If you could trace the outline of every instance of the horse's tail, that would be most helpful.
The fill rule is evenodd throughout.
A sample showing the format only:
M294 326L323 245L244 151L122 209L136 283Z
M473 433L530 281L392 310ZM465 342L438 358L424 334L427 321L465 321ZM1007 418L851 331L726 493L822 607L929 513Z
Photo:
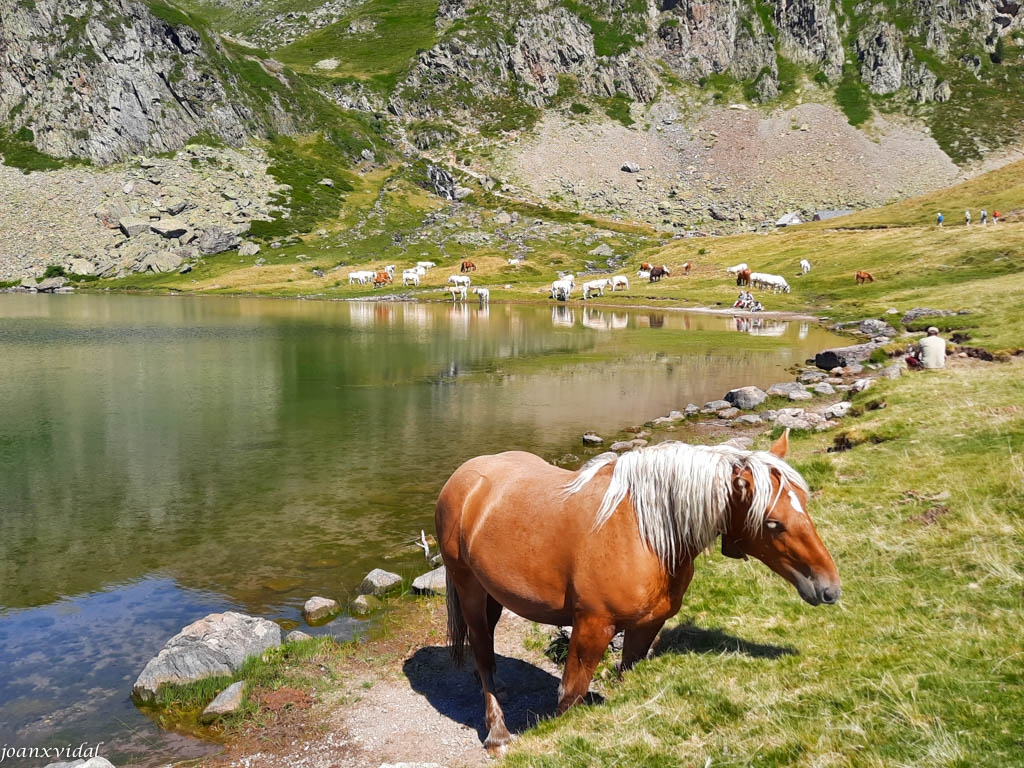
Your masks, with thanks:
M458 593L450 573L446 573L447 628L449 649L452 658L456 665L461 665L464 660L468 629L461 610L461 605Z

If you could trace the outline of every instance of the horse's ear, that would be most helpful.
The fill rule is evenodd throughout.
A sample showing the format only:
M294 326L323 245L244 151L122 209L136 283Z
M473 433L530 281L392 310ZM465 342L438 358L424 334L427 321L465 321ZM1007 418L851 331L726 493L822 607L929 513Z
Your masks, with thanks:
M789 428L786 428L783 434L774 442L769 451L771 453L779 458L785 458L789 447Z

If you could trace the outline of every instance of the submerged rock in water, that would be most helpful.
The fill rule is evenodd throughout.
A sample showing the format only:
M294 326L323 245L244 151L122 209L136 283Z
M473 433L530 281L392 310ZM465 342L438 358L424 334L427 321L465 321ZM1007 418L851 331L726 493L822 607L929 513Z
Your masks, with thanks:
M159 689L163 684L186 684L209 677L230 675L239 669L247 659L281 644L281 628L269 620L234 612L211 614L189 625L169 640L162 650L145 667L133 686L133 696L144 702L153 702Z
M304 605L303 611L306 622L312 623L326 619L340 611L340 607L337 601L332 599L319 596L314 596L307 600Z

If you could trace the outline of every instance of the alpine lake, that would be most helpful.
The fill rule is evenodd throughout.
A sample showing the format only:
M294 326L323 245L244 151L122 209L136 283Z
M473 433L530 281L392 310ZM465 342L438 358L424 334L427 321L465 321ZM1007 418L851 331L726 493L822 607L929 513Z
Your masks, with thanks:
M152 765L205 753L210 745L160 729L129 700L133 682L147 661L183 626L213 611L238 610L306 629L301 612L305 599L320 594L347 603L368 571L379 566L411 578L431 568L414 542L433 529L434 500L450 473L469 457L518 448L558 461L571 452L583 457L582 432L611 435L686 405L717 399L733 387L792 380L786 369L838 340L815 323L655 310L628 310L565 304L544 305L342 302L206 297L0 294L0 731L7 747L103 744L102 753L120 765ZM358 631L359 623L342 618L342 633Z

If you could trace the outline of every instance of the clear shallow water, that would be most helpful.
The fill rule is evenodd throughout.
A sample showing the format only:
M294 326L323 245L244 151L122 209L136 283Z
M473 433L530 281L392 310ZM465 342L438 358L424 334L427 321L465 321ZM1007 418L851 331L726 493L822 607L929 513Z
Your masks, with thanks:
M718 398L731 387L787 380L784 369L836 340L813 325L762 321L740 333L733 318L658 311L616 312L562 304L555 307L339 303L214 298L0 295L0 692L0 742L30 746L104 739L107 755L164 757L188 752L188 741L161 733L127 701L132 682L147 660L183 625L214 610L236 609L299 622L302 602L313 593L346 598L369 569L381 565L409 574L424 570L422 556L398 553L402 545L432 527L433 501L450 472L471 456L516 448L553 458L575 449L585 429L611 433L685 405Z

